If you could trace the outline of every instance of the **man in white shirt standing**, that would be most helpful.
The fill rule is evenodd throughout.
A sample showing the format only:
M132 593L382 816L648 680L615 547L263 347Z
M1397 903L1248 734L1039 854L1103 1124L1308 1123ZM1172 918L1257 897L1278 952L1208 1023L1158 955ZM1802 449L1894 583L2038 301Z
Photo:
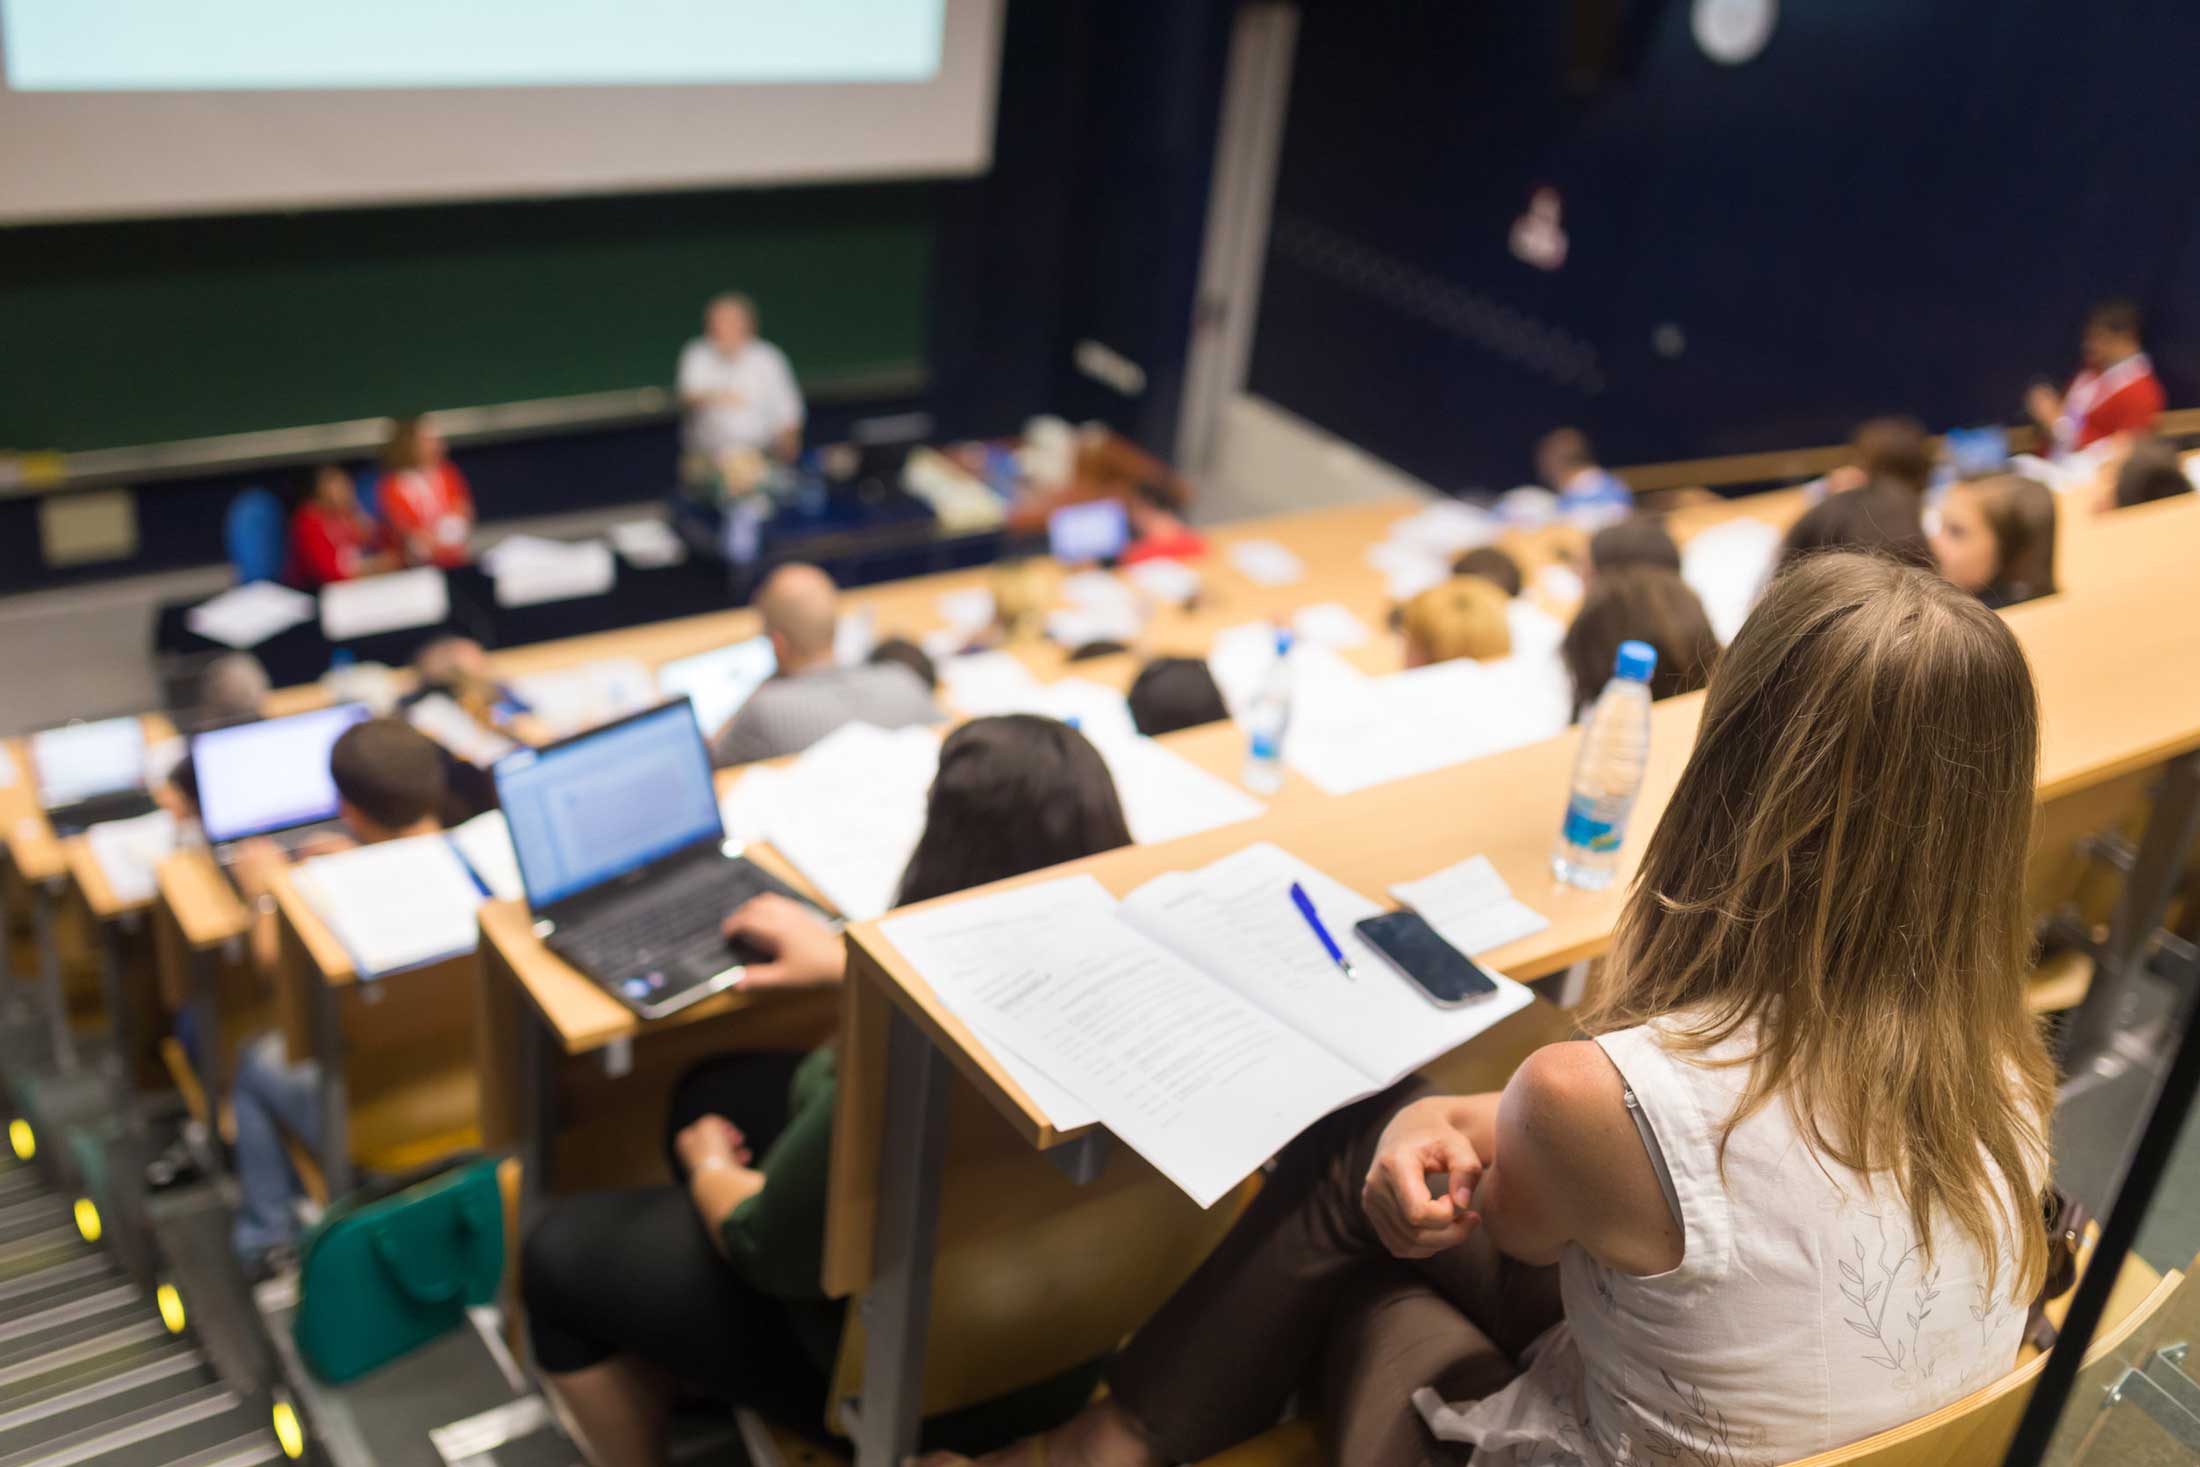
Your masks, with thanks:
M677 388L685 416L684 446L690 456L716 468L730 451L752 450L790 461L799 450L805 407L784 353L756 336L754 304L745 295L730 293L713 298L705 310L705 334L685 346L678 363Z

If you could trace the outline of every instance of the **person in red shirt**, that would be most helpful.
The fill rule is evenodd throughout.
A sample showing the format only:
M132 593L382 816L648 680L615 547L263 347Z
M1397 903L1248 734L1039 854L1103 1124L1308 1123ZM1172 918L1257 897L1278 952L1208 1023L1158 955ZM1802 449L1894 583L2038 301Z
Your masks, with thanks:
M1174 503L1164 492L1143 482L1125 503L1134 540L1119 559L1126 566L1153 559L1195 560L1207 553L1208 543L1176 513Z
M360 508L352 479L339 465L323 464L314 471L309 496L293 515L290 526L290 581L308 589L392 568L393 558L382 550L380 528Z
M2089 313L2081 343L2083 368L2059 397L2047 383L2034 384L2026 402L2030 415L2048 437L2051 456L2060 457L2113 436L2149 431L2165 406L2165 393L2141 344L2141 325L2139 309L2129 300L2109 300L2096 305Z
M398 419L384 457L378 500L381 516L405 564L451 567L465 564L470 557L468 543L475 519L473 500L464 476L447 457L441 436L427 419L417 416Z

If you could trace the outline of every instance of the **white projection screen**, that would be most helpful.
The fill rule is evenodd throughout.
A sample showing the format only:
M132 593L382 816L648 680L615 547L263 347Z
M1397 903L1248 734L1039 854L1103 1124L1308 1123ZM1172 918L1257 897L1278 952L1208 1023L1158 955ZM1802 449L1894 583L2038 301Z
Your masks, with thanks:
M1002 0L0 0L0 221L10 223L977 173L989 166Z

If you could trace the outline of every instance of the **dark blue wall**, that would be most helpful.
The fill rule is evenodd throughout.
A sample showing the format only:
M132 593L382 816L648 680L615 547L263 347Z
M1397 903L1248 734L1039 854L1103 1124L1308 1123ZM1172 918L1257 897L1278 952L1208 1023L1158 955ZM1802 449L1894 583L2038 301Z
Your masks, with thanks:
M2028 380L2069 371L2083 308L2095 296L2128 292L2148 307L2173 404L2200 401L2200 138L2186 77L2200 49L2200 4L2171 0L2076 6L2064 0L1784 0L1778 31L1758 61L1733 69L1703 57L1690 35L1686 0L1623 3L1613 74L1585 94L1568 85L1575 5L1471 5L1412 0L1311 0L1303 17L1251 387L1443 487L1505 486L1525 478L1530 440L1561 421L1583 424L1615 463L1840 441L1860 417L1900 409L1937 427L2017 419ZM1506 246L1511 225L1538 184L1560 189L1572 252L1556 274L1520 264ZM1669 322L1686 343L1678 356L1660 355L1652 334Z

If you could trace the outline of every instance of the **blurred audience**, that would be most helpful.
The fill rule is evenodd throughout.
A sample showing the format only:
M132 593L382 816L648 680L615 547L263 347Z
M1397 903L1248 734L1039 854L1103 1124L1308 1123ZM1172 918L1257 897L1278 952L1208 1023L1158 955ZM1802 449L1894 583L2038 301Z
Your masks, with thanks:
M2050 454L2059 456L2087 448L2114 435L2151 431L2165 404L2165 393L2143 348L2141 315L2135 302L2113 298L2096 304L2087 317L2081 340L2081 369L2060 395L2047 382L2034 383L2026 399L2027 412L2047 437Z
M1651 684L1653 698L1664 698L1704 688L1720 653L1720 643L1695 592L1670 569L1635 564L1596 577L1559 648L1573 691L1573 717L1578 720L1610 679L1621 642L1633 639L1649 643L1657 651L1657 665Z
M465 564L470 557L469 542L476 516L471 491L460 469L448 458L442 437L431 420L421 415L399 418L384 453L378 499L381 518L404 564L450 567Z
M1409 668L1458 659L1493 660L1510 654L1511 640L1507 611L1510 598L1500 588L1476 576L1458 576L1418 594L1404 605L1401 623L1405 665Z
M1831 549L1849 549L1882 555L1912 566L1931 570L1937 565L1923 527L1921 506L1915 494L1880 483L1831 495L1794 522L1783 542L1777 569L1784 570L1807 555Z
M1633 509L1634 497L1627 485L1597 462L1594 447L1585 433L1574 427L1561 427L1544 436L1535 447L1535 460L1539 480L1559 495L1561 510L1572 512L1585 511L1610 514L1622 514Z
M2195 486L2185 470L2182 455L2175 446L2149 433L2135 440L2127 457L2115 477L2110 508L2121 508L2191 493Z
M1519 597L1524 587L1524 580L1520 565L1506 552L1492 545L1466 551L1453 562L1452 571L1455 576L1476 576L1498 587L1509 597Z
M1200 658L1166 657L1152 660L1139 672L1128 693L1129 709L1138 732L1149 737L1226 719L1229 713L1207 663Z
M290 519L288 580L309 590L392 568L396 559L383 548L383 530L360 506L352 477L337 464L322 464L312 471L306 495Z
M1659 567L1679 573L1682 565L1680 550L1662 521L1648 516L1635 516L1598 530L1589 541L1589 567L1592 577L1631 565Z
M1996 609L2054 593L2056 510L2055 493L2035 480L2011 474L1954 485L1943 503L1931 546L1943 578Z

